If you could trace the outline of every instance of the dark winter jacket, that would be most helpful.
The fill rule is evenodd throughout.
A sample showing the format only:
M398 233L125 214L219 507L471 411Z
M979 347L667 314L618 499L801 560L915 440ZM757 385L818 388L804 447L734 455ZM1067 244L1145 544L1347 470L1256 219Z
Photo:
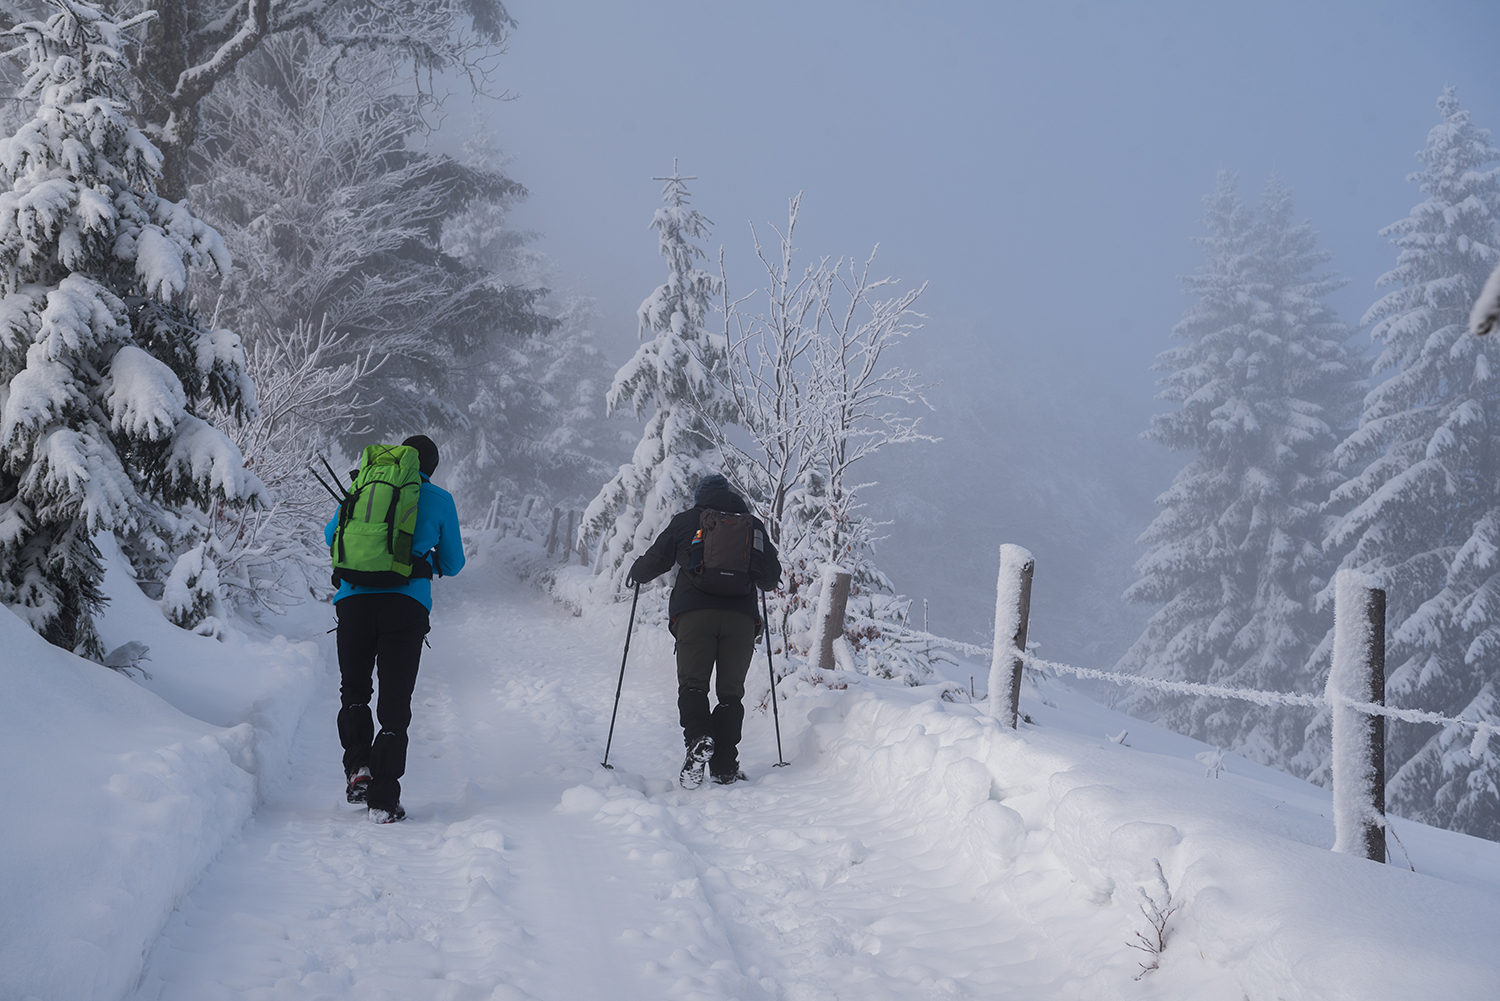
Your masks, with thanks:
M679 569L669 601L669 618L674 636L678 615L688 611L713 608L741 612L759 621L760 617L755 593L739 597L712 595L695 588L683 571L688 562L691 542L699 528L700 513L705 509L734 513L750 513L747 504L728 484L722 476L712 475L703 479L695 495L695 506L677 515L642 556L635 561L629 575L631 580L644 583L659 577L676 565ZM779 586L782 570L776 549L771 543L763 522L752 515L755 527L761 531L766 540L764 569L756 584L759 589L769 591Z

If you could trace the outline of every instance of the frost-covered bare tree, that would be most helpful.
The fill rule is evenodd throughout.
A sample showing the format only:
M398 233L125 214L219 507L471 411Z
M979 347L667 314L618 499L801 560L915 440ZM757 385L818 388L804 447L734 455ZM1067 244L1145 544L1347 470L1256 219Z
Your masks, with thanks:
M805 266L796 265L794 239L801 194L790 201L786 230L778 230L777 251L769 255L752 226L757 254L766 275L761 311L751 312L744 305L751 297L733 301L722 291L721 306L730 360L723 386L739 422L754 443L747 447L724 420L713 420L703 411L704 425L741 483L764 507L775 541L790 552L817 536L821 558L834 563L848 560L870 536L857 514L857 485L849 478L854 465L890 445L933 440L920 431L920 416L911 412L913 405L928 406L920 375L888 361L888 352L919 327L914 305L927 285L886 297L881 292L898 284L894 278L871 279L874 251L860 267L853 259L821 258Z
M326 585L327 553L321 530L333 500L308 470L313 458L337 451L337 443L366 429L375 400L366 398L361 390L381 364L371 351L351 352L348 335L302 321L290 328L261 331L252 336L247 366L256 383L259 413L241 426L220 426L240 443L248 468L266 484L269 503L253 509L215 504L207 514L207 533L226 595L239 606L279 609L282 601Z
M827 565L836 564L855 577L845 632L863 670L912 680L927 675L926 665L890 639L890 626L905 619L909 603L893 594L890 580L876 567L873 544L878 526L862 515L851 473L858 463L889 445L933 440L920 432L920 416L910 410L926 404L921 376L889 361L888 353L918 327L914 306L925 286L894 294L895 279L871 279L874 253L862 264L823 256L803 265L796 261L795 236L801 196L790 199L785 229L773 228L778 242L769 251L751 226L766 283L758 293L735 300L721 289L721 308L729 363L721 380L735 425L701 407L698 414L728 473L759 507L780 550L785 574L772 614L787 645L806 651Z
M813 352L831 282L827 259L799 268L795 262L793 242L801 198L800 194L790 201L785 231L773 229L779 240L774 254L769 254L752 226L757 257L765 271L764 306L757 314L740 307L748 300L729 301L721 253L721 308L731 365L726 387L736 414L754 444L746 444L723 423L705 421L735 480L764 506L767 528L779 550L793 551L805 541L806 522L789 517L796 506L796 495L814 469L825 415L818 410L819 400L811 385Z
M220 227L239 267L224 287L224 308L244 329L292 329L302 320L350 334L349 350L390 357L365 389L384 401L375 423L376 432L452 428L466 421L465 409L478 391L473 375L498 341L543 334L553 325L533 307L545 290L500 279L484 266L466 262L443 248L444 228L482 202L504 208L526 192L497 169L483 169L412 146L422 126L420 100L395 91L398 68L385 53L342 53L305 34L287 34L266 42L235 78L224 83L204 105L194 202Z
M199 139L206 101L219 87L236 76L245 60L273 39L310 33L324 46L343 53L382 53L405 68L415 90L433 96L430 82L437 71L466 76L477 91L483 89L514 23L501 0L164 0L121 0L115 5L126 14L149 8L157 13L133 61L137 103L149 136L164 153L162 195L176 201L186 196L192 179L189 159Z
M816 376L811 385L825 426L820 435L824 519L821 524L829 560L836 563L854 558L869 541L868 526L856 513L859 484L852 482L851 472L858 463L890 445L934 441L920 430L921 418L910 411L917 405L931 409L924 393L928 386L915 371L889 362L888 354L915 330L922 315L913 308L928 284L897 293L897 278L873 279L871 273L878 246L861 265L852 258L835 262L820 310L827 333L814 339L812 365Z

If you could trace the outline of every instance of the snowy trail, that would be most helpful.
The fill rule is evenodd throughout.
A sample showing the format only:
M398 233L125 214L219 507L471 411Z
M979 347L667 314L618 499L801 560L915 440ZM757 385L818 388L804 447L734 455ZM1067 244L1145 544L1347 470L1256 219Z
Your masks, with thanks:
M657 629L636 632L609 772L600 767L627 606L575 617L515 578L496 558L445 584L416 692L403 825L375 826L342 800L332 675L297 733L293 777L220 857L171 918L148 960L136 1001L331 999L609 1001L906 1001L967 998L1360 999L1412 998L1414 977L1455 997L1482 997L1495 976L1485 931L1500 919L1500 889L1445 881L1327 853L1326 794L1264 770L1215 780L1188 756L1144 752L1056 727L1068 714L1036 703L1048 724L1017 736L977 711L898 686L844 691L804 687L782 715L790 767L776 770L771 720L752 707L741 755L751 783L683 792L673 783L681 755L669 637ZM1125 945L1141 926L1136 887L1152 887L1158 858L1184 905L1161 970L1138 982L1140 954ZM1412 828L1413 850L1427 865L1439 835L1468 852L1494 846ZM1088 732L1115 732L1120 718L1083 701L1071 711ZM757 660L746 699L751 707L765 692L764 660ZM1140 740L1191 743L1142 730ZM1402 915L1434 916L1414 926Z
M1038 929L1013 919L997 925L996 912L1014 914L1015 901L976 896L919 830L871 812L867 797L830 777L772 768L775 741L761 712L748 718L745 761L756 783L684 794L670 783L680 755L667 642L648 636L637 639L612 755L620 768L607 776L597 766L618 664L617 636L593 631L498 568L480 569L442 597L416 693L404 824L378 828L342 802L331 676L296 738L296 773L280 799L265 806L177 910L150 958L136 999L254 998L613 999L708 998L771 999L960 997L1049 983L1071 966Z
M587 652L567 649L555 626L568 617L513 582L503 598L460 602L437 621L416 694L406 798L411 820L383 828L365 822L362 811L342 803L339 752L331 724L337 679L331 677L296 737L296 774L282 799L267 805L204 877L164 930L137 995L141 998L372 998L662 997L651 985L622 983L617 915L657 906L650 895L617 875L632 865L582 816L554 812L563 789L593 774L542 708L534 715L496 702L506 689L532 695L556 691L558 684L540 675L544 664ZM536 618L553 623L550 631L528 623Z

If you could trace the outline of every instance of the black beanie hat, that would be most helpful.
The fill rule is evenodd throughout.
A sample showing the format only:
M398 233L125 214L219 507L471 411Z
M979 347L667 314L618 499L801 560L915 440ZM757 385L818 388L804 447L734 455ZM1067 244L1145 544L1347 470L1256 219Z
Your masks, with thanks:
M695 488L695 505L702 505L708 503L714 494L733 491L729 482L722 474L711 473L700 479Z
M401 444L415 448L419 458L419 466L421 473L430 477L435 471L439 463L439 453L437 445L428 437L424 435L413 435L404 440Z

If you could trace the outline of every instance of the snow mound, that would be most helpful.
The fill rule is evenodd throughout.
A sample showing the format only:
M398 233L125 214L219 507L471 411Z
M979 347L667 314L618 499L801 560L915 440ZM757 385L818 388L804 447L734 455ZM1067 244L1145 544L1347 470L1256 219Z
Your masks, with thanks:
M173 908L249 816L264 788L283 776L288 745L309 694L319 653L311 644L211 640L175 629L118 568L123 562L110 539L99 540L111 569L105 588L114 600L100 623L107 649L136 643L150 648L150 680L137 681L47 644L10 610L0 607L0 688L7 694L0 702L0 829L0 900L0 998L114 999L123 996L138 977L145 955Z

